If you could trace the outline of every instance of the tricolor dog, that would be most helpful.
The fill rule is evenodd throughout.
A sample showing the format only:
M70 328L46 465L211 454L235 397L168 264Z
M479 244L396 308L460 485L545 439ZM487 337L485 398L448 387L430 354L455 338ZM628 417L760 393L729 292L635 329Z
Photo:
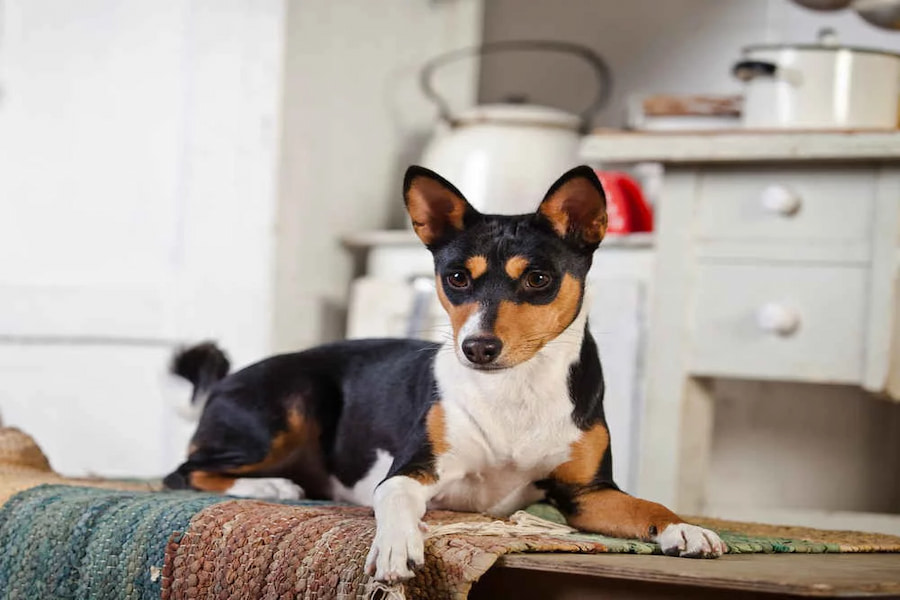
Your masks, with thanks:
M664 506L627 495L614 484L608 431L603 410L604 381L596 346L588 329L585 279L607 226L606 202L600 182L589 167L576 167L553 184L533 215L504 216L479 214L452 184L425 168L413 166L406 173L403 192L416 234L433 254L437 295L452 324L453 337L442 344L398 339L346 341L270 358L230 375L224 354L210 343L187 350L175 358L174 371L195 383L194 402L206 402L185 463L165 480L168 486L256 497L307 497L349 501L374 507L377 529L366 566L376 579L391 582L408 578L423 560L423 515L428 507L506 515L543 498L557 506L575 528L614 536L658 541L667 555L715 558L727 549L716 533L686 523Z

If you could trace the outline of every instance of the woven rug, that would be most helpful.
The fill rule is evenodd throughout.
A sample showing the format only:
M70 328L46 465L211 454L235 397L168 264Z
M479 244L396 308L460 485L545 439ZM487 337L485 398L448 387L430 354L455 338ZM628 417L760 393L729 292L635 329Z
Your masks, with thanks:
M0 429L0 502L14 494L0 509L0 599L179 599L324 598L465 598L472 584L502 555L510 552L659 553L657 545L568 531L556 509L545 505L532 506L527 515L516 514L513 521L498 521L479 515L436 511L425 514L430 531L426 544L426 564L408 584L387 588L372 581L361 569L375 530L371 509L314 502L273 503L189 492L147 492L148 483L78 480L79 486L60 485L67 480L52 472L38 447L23 433ZM690 519L719 531L732 553L835 552L900 551L900 538L884 535L826 531L698 519ZM3 454L14 445L24 452Z
M659 552L657 545L577 533L533 533L534 528L472 514L432 511L425 516L433 534L426 541L426 564L412 581L401 587L380 587L363 573L363 562L376 527L370 508L304 502L274 503L187 492L136 492L58 485L42 485L13 496L0 510L0 598L19 599L42 598L108 600L123 598L131 600L333 598L465 598L472 584L502 555L511 552ZM718 522L727 526L719 529L731 552L795 552L900 551L900 538L855 533L849 545L838 534L812 530L769 528L766 537L757 537L743 524ZM551 517L548 506L532 510Z

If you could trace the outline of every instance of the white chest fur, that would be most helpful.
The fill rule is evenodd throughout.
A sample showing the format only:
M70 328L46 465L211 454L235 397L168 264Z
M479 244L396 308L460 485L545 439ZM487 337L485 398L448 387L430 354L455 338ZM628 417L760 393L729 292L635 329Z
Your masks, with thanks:
M540 498L541 494L531 483L547 476L554 468L568 459L571 445L582 434L572 421L573 405L569 395L568 378L571 365L579 358L587 313L584 308L566 330L525 363L503 371L491 372L478 371L462 365L450 348L437 353L435 373L445 417L446 435L450 450L438 458L437 467L439 478L430 507L477 511L500 515L507 514Z

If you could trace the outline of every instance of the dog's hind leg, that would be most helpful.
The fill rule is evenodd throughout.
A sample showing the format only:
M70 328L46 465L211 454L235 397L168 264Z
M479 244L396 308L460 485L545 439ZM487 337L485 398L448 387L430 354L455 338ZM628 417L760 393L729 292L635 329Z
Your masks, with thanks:
M186 475L177 471L164 478L164 486L168 489L188 489L219 493L232 496L263 499L300 499L305 497L305 492L299 485L289 479L280 477L240 477L229 474L197 469L188 471Z
M187 489L219 493L232 496L263 499L300 499L306 497L305 491L297 483L286 477L275 477L255 475L252 470L253 465L229 468L223 467L221 472L218 467L196 468L189 459L176 471L166 477L163 482L165 489Z
M304 490L308 484L317 496L322 496L321 456L318 427L314 421L305 417L296 405L290 406L278 420L248 409L246 399L217 398L204 414L190 447L187 461L165 479L163 484L170 489L191 489L244 497L272 499L297 499L307 496Z

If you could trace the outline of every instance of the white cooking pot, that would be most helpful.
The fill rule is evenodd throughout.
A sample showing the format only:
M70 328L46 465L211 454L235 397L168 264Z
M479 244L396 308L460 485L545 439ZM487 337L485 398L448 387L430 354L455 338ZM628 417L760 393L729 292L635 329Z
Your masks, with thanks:
M898 122L898 100L900 96L900 54L886 51L838 45L832 31L820 32L820 44L801 45L781 44L748 46L743 49L744 58L733 67L733 75L746 82L742 124L747 128L834 129L895 129Z
M578 45L561 42L523 40L491 43L442 55L428 62L423 68L420 79L423 91L437 106L441 120L422 156L420 163L440 174L457 186L475 208L486 213L514 214L532 211L550 184L568 169L579 164L578 149L582 134L588 130L592 117L606 102L610 89L610 75L605 63L589 49ZM448 62L467 56L510 50L536 50L568 53L581 57L592 66L598 81L598 92L590 107L578 115L550 107L519 103L479 105L453 115L443 98L434 91L431 81L434 70Z

